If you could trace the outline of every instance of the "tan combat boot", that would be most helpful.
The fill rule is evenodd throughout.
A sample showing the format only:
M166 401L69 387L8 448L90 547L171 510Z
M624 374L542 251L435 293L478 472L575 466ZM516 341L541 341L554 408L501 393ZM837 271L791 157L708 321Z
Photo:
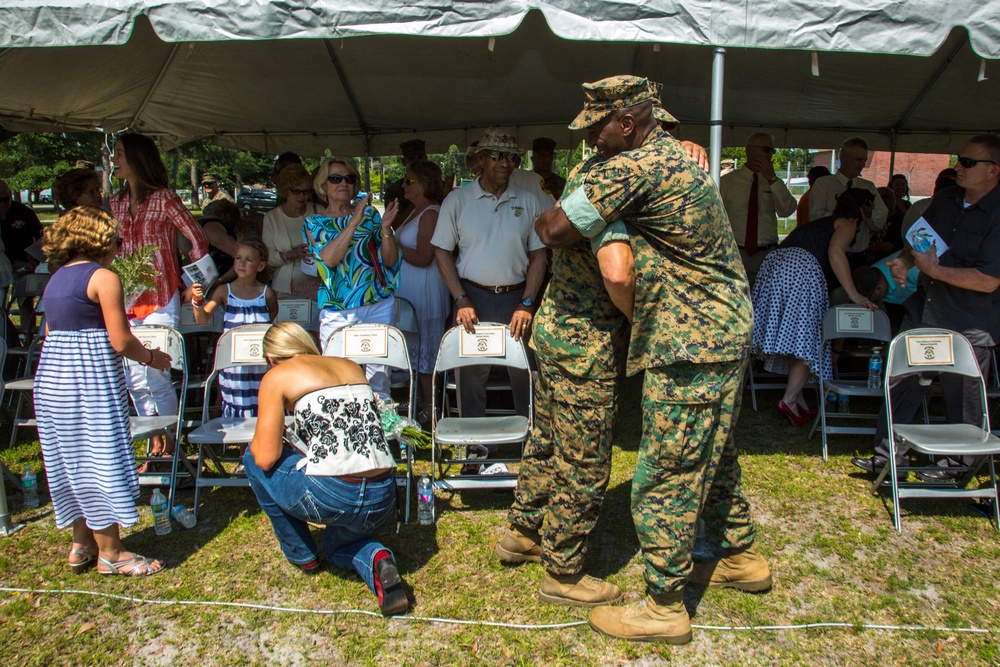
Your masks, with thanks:
M647 595L644 601L621 607L597 607L590 613L589 626L607 636L634 641L664 642L671 644L684 644L690 641L692 636L689 616L682 600L682 591L658 596Z
M553 575L546 572L542 580L538 596L541 601L554 604L584 607L595 607L616 604L622 600L623 594L618 586L600 580L585 574L565 575Z
M772 578L767 562L752 545L744 550L736 552L728 551L726 556L719 560L694 564L689 580L691 583L713 587L730 587L746 592L762 592L770 589L772 585Z
M512 564L524 562L541 563L541 554L540 537L537 531L534 531L512 524L505 532L501 541L495 548L495 553L501 562Z

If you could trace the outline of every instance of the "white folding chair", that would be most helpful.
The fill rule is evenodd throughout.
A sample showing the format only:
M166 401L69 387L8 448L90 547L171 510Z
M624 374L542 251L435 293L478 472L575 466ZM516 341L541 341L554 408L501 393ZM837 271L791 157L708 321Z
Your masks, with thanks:
M447 465L483 462L479 459L471 460L461 451L472 445L491 447L497 446L520 445L521 453L518 457L490 458L491 463L520 463L524 445L530 434L533 422L533 389L528 382L528 416L512 415L477 417L446 417L437 410L437 385L457 368L475 365L493 365L530 371L527 353L523 341L515 339L506 325L495 323L478 323L474 334L465 333L464 327L456 326L446 332L440 345L433 377L434 393L432 468L435 489L454 490L477 488L516 488L517 476L514 472L496 475L479 475L450 474L446 472ZM444 446L453 448L453 458L444 458Z
M319 332L319 311L314 300L294 298L278 299L278 312L275 322L293 322L298 324L307 331L314 333Z
M40 298L52 274L45 273L33 273L23 275L15 282L7 308L8 314L12 315L16 312L20 317L21 313L18 304L22 300L28 298ZM25 342L30 343L36 330L34 318L41 317L44 311L40 301L35 306L34 315L31 322L21 322L21 326L25 329ZM45 328L40 324L39 329Z
M216 308L213 312L212 322L202 325L195 321L192 304L186 303L181 306L178 330L184 338L188 361L189 374L187 391L203 393L209 373L206 369L211 367L215 347L224 327L224 309ZM199 425L200 421L196 419L184 419L183 428L193 428ZM197 412L197 406L186 408Z
M217 381L220 371L228 368L265 365L262 341L270 323L240 325L223 333L217 344L213 367L204 388L201 424L187 434L188 442L198 445L198 458L193 512L197 514L201 487L250 486L245 475L238 475L226 468L226 464L239 464L239 457L226 456L225 448L248 444L252 441L256 425L256 418L238 418L218 417L210 420L211 391L213 382ZM210 461L217 476L206 476L206 464Z
M168 476L156 471L138 474L140 485L169 486L168 506L173 508L177 479L180 474L190 477L194 477L194 471L184 455L181 440L181 431L189 377L184 339L180 332L170 327L155 325L142 325L131 328L132 334L138 338L146 348L164 351L172 357L171 370L181 374L178 407L178 413L174 415L131 416L131 435L133 441L148 440L157 435L166 435L173 439L174 449ZM163 458L147 456L139 456L136 461L147 463L162 462ZM126 367L134 367L140 364L128 358L124 359ZM182 458L186 468L184 472L179 471Z
M918 497L941 498L992 498L995 523L1000 531L1000 507L993 456L1000 453L1000 439L991 433L984 380L973 347L963 335L947 330L926 328L904 331L892 339L886 361L885 399L889 417L888 445L889 451L888 464L880 471L870 491L876 495L886 475L890 477L895 529L901 532L900 499ZM891 388L894 382L919 373L951 373L978 380L982 409L980 424L898 424L893 422ZM956 469L962 476L952 482L900 482L897 474L917 470L940 470L940 468L896 466L896 449L902 445L929 456L960 458L964 456L976 456L974 465ZM977 488L967 488L985 464L990 478L987 483Z
M4 508L6 508L6 496L3 487L3 477L7 478L17 490L22 491L23 489L20 480L14 472L2 461L0 461L0 494L3 494ZM2 369L6 360L7 348L5 338L0 337L0 369ZM0 373L0 403L1 405L6 386ZM9 526L0 525L0 531ZM16 434L16 428L12 426L12 432ZM13 434L12 436L12 445L13 443Z
M415 373L411 366L404 334L398 329L388 325L372 323L356 323L336 329L328 339L324 348L324 355L349 359L361 365L368 363L383 365L406 374L409 384L408 395L412 396L415 386ZM411 448L400 442L397 463L405 466L405 473L402 478L397 474L396 479L397 487L402 487L405 491L405 507L404 522L409 522L411 508L414 453ZM411 400L407 410L407 417L413 420L415 412L415 401Z
M32 403L34 383L34 371L40 356L45 336L43 327L42 334L35 337L25 352L25 369L24 374L12 381L5 383L5 390L10 397L17 393L17 401L11 424L11 433L9 446L13 447L16 441L19 428L36 428L37 424L34 418L22 418L21 413L26 403Z
M827 412L827 398L830 394L877 398L882 396L882 387L868 389L867 378L860 380L841 379L834 370L836 378L826 381L818 377L819 401L819 415L809 434L810 439L817 429L821 430L823 461L828 460L828 434L874 435L875 431L874 424L870 426L847 426L830 424L831 420L850 420L867 419L874 421L879 415L854 412L846 414L840 413L831 414ZM882 310L873 311L857 306L840 305L830 308L825 314L823 320L823 343L836 339L866 339L887 342L892 338L888 316Z

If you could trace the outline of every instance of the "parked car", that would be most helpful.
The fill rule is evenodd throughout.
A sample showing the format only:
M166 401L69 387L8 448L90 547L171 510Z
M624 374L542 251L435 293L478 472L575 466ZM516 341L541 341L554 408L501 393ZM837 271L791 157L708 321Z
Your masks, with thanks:
M248 210L253 209L267 211L276 207L278 203L277 193L273 190L255 189L247 189L240 192L237 199L237 204L241 209Z

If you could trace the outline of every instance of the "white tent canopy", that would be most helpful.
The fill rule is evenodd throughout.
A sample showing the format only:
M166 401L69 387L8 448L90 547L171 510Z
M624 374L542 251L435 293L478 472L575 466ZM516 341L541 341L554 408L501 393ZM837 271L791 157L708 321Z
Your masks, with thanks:
M0 9L0 124L10 130L135 130L162 135L171 143L212 136L217 143L271 152L294 150L309 155L325 148L351 155L396 153L399 142L420 135L432 152L474 141L485 127L499 125L516 130L525 145L534 136L549 135L565 146L581 138L565 128L582 103L581 82L632 72L664 83L663 103L682 121L680 136L705 142L710 128L710 84L714 47L726 47L721 142L740 145L751 132L766 129L784 146L836 147L846 136L861 135L875 148L954 153L972 134L999 130L1000 67L983 59L1000 57L1000 24L996 2L954 0L948 4L923 0L839 0L830 6L805 1L657 0L638 4L607 0L504 0L457 3L305 0L253 1L7 0Z

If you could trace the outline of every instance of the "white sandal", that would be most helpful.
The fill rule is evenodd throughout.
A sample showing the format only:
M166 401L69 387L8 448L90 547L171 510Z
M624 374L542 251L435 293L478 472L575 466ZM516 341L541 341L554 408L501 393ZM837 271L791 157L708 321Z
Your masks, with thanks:
M153 569L152 563L157 561L150 561L147 557L137 554L133 554L132 558L127 558L116 562L112 562L102 557L98 556L98 562L110 569L106 570L97 569L101 575L146 576L157 573L165 567L162 563L159 568Z

